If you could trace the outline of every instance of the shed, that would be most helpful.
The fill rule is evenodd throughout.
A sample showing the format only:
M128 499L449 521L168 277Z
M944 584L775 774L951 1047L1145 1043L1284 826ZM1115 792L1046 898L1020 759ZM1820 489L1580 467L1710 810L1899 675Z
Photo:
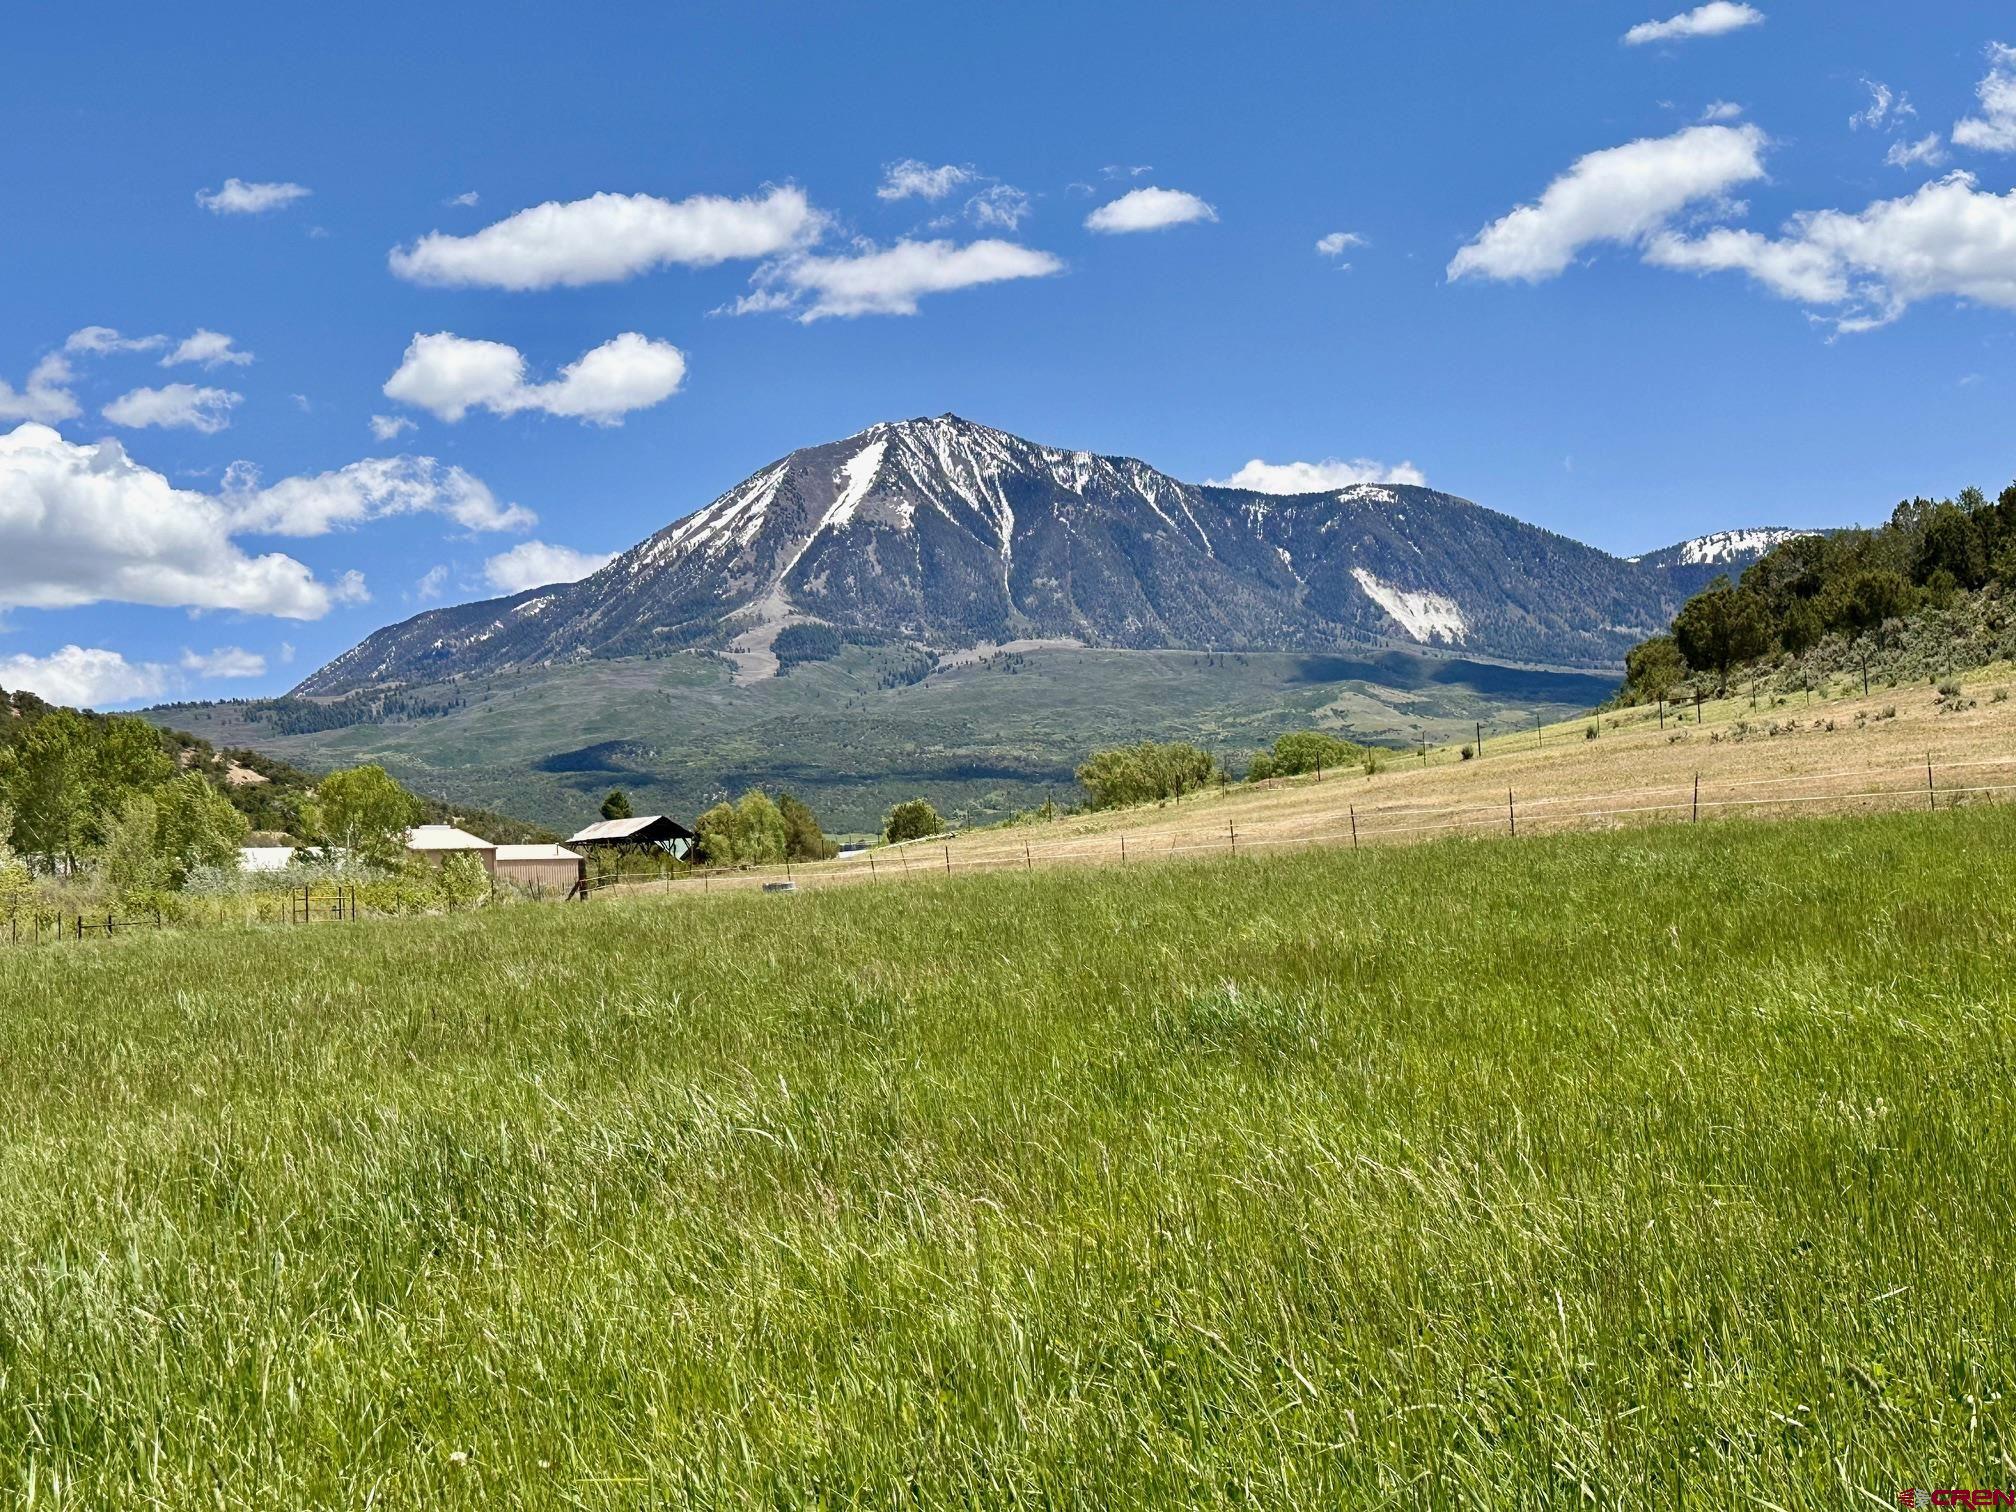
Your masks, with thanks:
M294 848L289 846L246 846L239 849L241 871L258 873L284 871L292 862L296 853Z
M677 859L686 858L696 837L693 832L667 816L650 815L623 819L605 820L589 826L568 839L567 845L584 849L608 849L659 850Z
M476 855L487 872L495 873L497 846L451 824L427 824L408 830L404 846L408 852L438 864L453 853L468 853Z
M580 853L557 844L508 844L495 847L495 876L537 893L570 894L586 880L586 861Z

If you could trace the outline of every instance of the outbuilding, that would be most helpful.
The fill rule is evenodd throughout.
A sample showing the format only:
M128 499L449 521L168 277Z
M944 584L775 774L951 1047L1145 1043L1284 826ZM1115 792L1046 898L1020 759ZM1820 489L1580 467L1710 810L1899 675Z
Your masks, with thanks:
M498 846L451 824L426 824L408 830L404 846L408 852L438 864L450 855L460 853L474 854L488 872L495 875Z
M507 844L495 847L494 876L540 895L555 894L567 897L586 882L586 860L580 853L557 844Z
M694 833L667 816L651 815L620 819L605 820L589 826L568 839L566 845L584 850L604 849L610 850L658 851L677 859L687 859L695 839Z

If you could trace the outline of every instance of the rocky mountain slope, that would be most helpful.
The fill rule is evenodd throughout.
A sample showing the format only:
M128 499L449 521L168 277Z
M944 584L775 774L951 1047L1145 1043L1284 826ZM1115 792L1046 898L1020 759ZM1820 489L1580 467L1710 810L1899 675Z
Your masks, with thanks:
M574 662L706 648L737 656L751 676L775 669L769 643L791 623L827 624L846 638L913 641L941 651L1035 640L1124 649L1327 650L1389 641L1533 663L1606 667L1666 620L1692 587L1687 565L1664 560L1702 541L1630 562L1427 487L1377 484L1291 497L1183 483L1137 460L1050 448L951 415L878 424L848 439L793 452L578 582L428 612L380 631L300 684L301 695L328 695ZM1712 547L1738 568L1774 533L1751 531Z

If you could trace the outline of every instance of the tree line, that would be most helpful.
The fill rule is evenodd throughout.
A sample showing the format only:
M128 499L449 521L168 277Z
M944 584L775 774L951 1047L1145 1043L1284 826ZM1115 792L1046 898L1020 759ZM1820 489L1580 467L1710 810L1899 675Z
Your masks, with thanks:
M1969 487L1950 499L1904 501L1883 526L1793 537L1768 551L1732 582L1725 574L1683 604L1667 632L1650 637L1628 652L1621 702L1638 703L1669 699L1685 689L1707 693L1725 689L1734 670L1772 655L1800 655L1831 637L1867 648L1881 645L1903 625L1927 610L1950 608L1967 595L2008 595L2016 586L2016 483L1991 502L1979 488Z

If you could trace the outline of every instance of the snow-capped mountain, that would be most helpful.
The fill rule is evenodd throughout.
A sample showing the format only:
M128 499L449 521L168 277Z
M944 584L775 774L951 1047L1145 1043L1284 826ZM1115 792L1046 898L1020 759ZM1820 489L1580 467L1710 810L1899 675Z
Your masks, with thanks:
M1743 569L1783 542L1816 532L1785 527L1757 527L1720 531L1697 537L1628 560L1662 573L1684 596L1698 591L1719 575L1740 576Z
M1605 666L1665 621L1680 600L1669 574L1651 558L1635 564L1427 487L1376 484L1290 497L1184 483L1133 459L1051 448L951 416L882 423L847 439L790 453L578 582L425 613L380 631L306 680L297 692L323 694L575 660L711 647L738 657L760 675L773 637L789 623L819 622L856 635L910 639L940 650L1042 637L1124 648L1323 649L1386 639L1531 662Z

